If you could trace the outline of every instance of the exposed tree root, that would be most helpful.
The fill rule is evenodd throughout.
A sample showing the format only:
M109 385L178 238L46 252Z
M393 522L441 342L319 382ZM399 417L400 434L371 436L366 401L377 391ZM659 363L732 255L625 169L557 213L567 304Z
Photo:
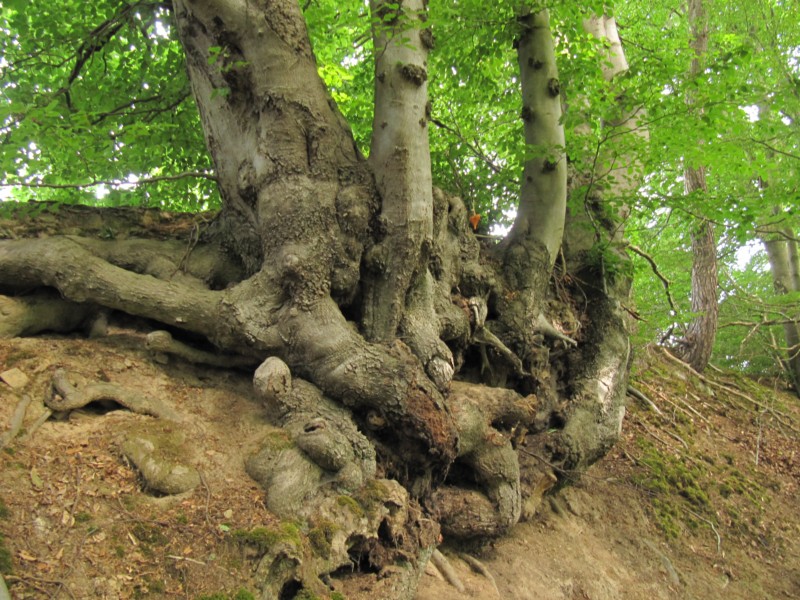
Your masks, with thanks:
M237 355L223 355L201 350L174 339L170 333L166 331L160 330L149 333L146 338L146 348L157 355L174 355L192 363L209 365L222 368L243 368L256 366L257 361L249 357Z
M418 460L422 456L439 465L449 464L455 454L456 436L441 395L422 370L417 368L418 361L400 343L387 348L366 342L344 318L335 303L328 297L313 300L299 307L285 302L281 285L264 271L232 288L219 292L199 289L142 275L111 265L71 239L54 237L40 240L5 241L0 243L0 281L14 281L16 285L30 287L45 285L57 288L66 298L81 302L87 301L172 325L205 336L222 349L229 348L251 356L281 354L291 366L317 384L324 392L350 406L373 408L422 446L413 452ZM389 380L383 375L388 372L395 373Z
M248 367L270 356L257 370L253 383L274 428L267 429L260 450L247 460L247 472L264 487L269 510L289 522L298 518L311 525L315 548L289 539L260 555L258 568L266 587L276 594L300 581L304 589L326 592L319 578L357 561L387 574L387 580L412 580L439 537L438 519L446 536L477 539L503 535L524 513L529 517L555 480L551 470L582 468L601 456L618 434L628 350L618 313L601 298L587 327L581 329L580 344L553 327L542 311L549 304L547 278L524 275L539 258L537 246L484 260L466 225L466 212L461 201L434 191L434 239L427 270L417 270L405 300L397 338L388 343L369 343L349 318L360 308L352 278L359 275L357 258L337 271L325 243L304 241L306 223L325 229L340 203L335 184L303 180L289 182L274 193L301 192L288 224L265 242L266 266L240 282L236 270L214 261L199 244L188 255L186 243L166 243L162 254L153 240L130 240L118 247L111 242L58 237L0 242L0 281L13 292L47 286L58 290L49 297L60 306L87 306L90 318L100 306L142 316L205 337L225 355L197 350L158 330L148 336L148 349L205 364ZM178 418L109 384L90 384L78 391L61 373L53 381L60 396L47 403L56 412L70 409L107 398L138 412ZM129 443L126 453L144 474L153 465L150 489L172 494L178 487L158 484L179 460L152 463L157 452L142 441ZM532 444L552 468L531 462L523 452ZM525 391L450 381L461 367L461 377ZM481 349L494 374L479 374ZM304 213L324 202L322 215ZM571 396L562 395L566 379Z
M660 416L664 416L662 412L655 403L651 400L642 392L632 386L629 385L627 389L627 393L631 396L642 402L649 408L654 412Z
M66 301L53 292L38 292L30 295L15 297L4 296L0 295L0 339L32 335L44 331L69 332L78 328L98 310L95 306Z
M458 592L463 593L465 590L464 586L448 559L437 549L433 551L430 560L444 577Z
M130 431L121 446L122 453L136 468L142 476L146 489L162 494L171 495L183 493L195 488L200 484L200 476L197 470L186 462L184 455L185 451L182 447L185 441L182 433L170 431L155 431L150 426L143 431Z
M353 555L363 554L365 559L377 566L394 565L416 556L420 550L431 546L439 532L431 522L423 520L406 490L395 481L378 478L375 452L371 443L359 430L347 409L323 396L319 389L305 381L292 377L289 367L278 358L270 357L255 372L254 385L271 421L281 428L267 433L259 451L247 460L247 472L265 488L267 506L277 515L286 520L303 519L315 526L310 533L313 553L291 543L277 547L261 558L259 567L267 586L278 596L283 585L292 580L300 581L306 589L314 590L321 585L318 577L350 565ZM404 566L398 572L398 576L407 577Z
M463 560L470 566L472 570L482 575L487 579L488 579L499 596L500 592L495 579L492 574L484 564L476 558L466 553L460 553L459 556Z
M85 386L80 390L69 382L67 373L62 370L57 370L54 375L52 381L53 393L46 401L47 406L55 412L64 412L83 407L93 402L112 401L136 413L174 421L180 420L179 415L162 401L140 395L121 386L109 383L93 383Z
M460 439L459 457L448 481L450 485L444 485L433 493L433 509L441 521L444 533L457 538L484 536L491 537L501 535L519 520L522 508L519 463L511 442L511 430L531 426L536 416L537 404L534 396L523 397L511 390L454 382L448 402L455 417ZM458 481L459 465L467 466L468 473L466 481Z

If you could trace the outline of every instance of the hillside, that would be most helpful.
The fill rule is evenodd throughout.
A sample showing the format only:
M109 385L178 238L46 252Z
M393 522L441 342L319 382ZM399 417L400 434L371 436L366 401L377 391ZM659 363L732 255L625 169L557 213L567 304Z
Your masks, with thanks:
M273 540L266 533L278 531L304 545L325 543L301 527L279 524L264 506L262 492L245 473L241 458L263 440L266 421L251 393L248 373L197 367L173 358L167 363L145 350L144 333L128 325L111 327L108 336L95 339L48 337L0 342L0 371L7 382L0 383L0 421L6 430L22 396L31 398L20 432L0 453L0 568L14 598L250 598L256 591L253 576L259 547ZM620 598L800 598L800 521L796 502L800 477L800 411L796 399L774 386L711 370L703 379L657 349L639 353L633 384L649 401L631 398L622 439L613 452L583 476L544 499L534 519L518 526L510 537L480 548L441 547L456 577L448 583L432 565L422 578L418 600L469 598L605 599ZM180 427L129 411L114 403L93 403L42 422L44 396L49 394L56 369L63 369L77 388L100 382L116 384L146 397L161 400L182 415ZM148 494L121 447L132 437L169 440L171 461L195 466L201 482L193 491L173 497ZM373 597L380 573L354 577L342 574L335 582L348 598Z

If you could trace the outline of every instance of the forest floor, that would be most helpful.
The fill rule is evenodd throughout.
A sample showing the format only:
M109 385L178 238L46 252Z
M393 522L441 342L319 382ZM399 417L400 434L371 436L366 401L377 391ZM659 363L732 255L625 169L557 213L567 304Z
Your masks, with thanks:
M0 570L14 598L192 598L245 600L255 594L252 553L242 541L253 528L278 525L264 505L263 494L245 472L242 458L259 445L268 426L246 373L198 367L173 358L166 365L152 359L144 346L144 332L112 326L107 337L92 339L56 336L0 341L0 432L5 430L21 397L31 397L21 433L0 452ZM481 599L759 599L800 598L800 402L783 390L736 375L712 370L702 379L657 349L639 353L633 385L656 406L631 398L622 439L611 453L575 482L546 498L535 518L516 527L510 536L479 549L442 546L463 592L431 566L422 578L417 600ZM145 430L168 434L177 430L184 438L183 457L200 471L202 485L183 495L157 497L144 491L135 470L122 458L121 443L130 433ZM37 424L55 369L65 369L76 385L109 381L167 403L182 416L179 425L97 403ZM369 597L370 573L348 588L347 598Z

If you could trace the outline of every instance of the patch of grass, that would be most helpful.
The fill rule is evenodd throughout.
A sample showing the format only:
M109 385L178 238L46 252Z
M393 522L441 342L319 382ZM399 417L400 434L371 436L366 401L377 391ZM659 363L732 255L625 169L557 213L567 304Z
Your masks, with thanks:
M140 547L144 555L149 556L153 554L153 547L166 546L169 541L167 537L160 530L158 526L143 523L139 523L133 527L131 532L140 542Z
M6 519L10 516L10 512L7 506L2 498L0 498L0 519Z
M92 520L92 517L90 513L86 512L80 512L76 514L75 515L75 519L76 523L84 523L88 522Z
M643 441L639 443L643 450L643 455L640 460L647 468L646 473L639 477L639 484L653 492L665 494L676 493L684 498L697 508L705 508L710 506L710 501L707 494L703 489L701 481L705 473L695 464L690 465L679 458L672 455L663 454L650 444Z
M681 531L681 522L690 527L698 525L690 516L691 512L706 512L712 509L711 502L704 488L708 472L703 470L698 464L688 462L671 454L663 454L648 441L640 438L637 443L643 452L640 462L645 467L645 471L633 477L634 481L653 494L652 504L656 522L668 538L677 538ZM681 510L681 500L689 504L688 510Z
M0 573L5 574L10 574L13 569L12 555L9 549L5 545L5 539L1 533L0 535Z
M150 525L143 523L139 523L132 528L133 535L140 541L151 545L162 546L168 544L168 538L161 532L159 527L154 525Z

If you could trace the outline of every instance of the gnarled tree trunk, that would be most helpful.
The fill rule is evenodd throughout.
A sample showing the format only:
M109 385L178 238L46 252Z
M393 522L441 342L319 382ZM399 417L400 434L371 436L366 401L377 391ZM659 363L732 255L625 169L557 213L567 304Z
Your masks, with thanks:
M209 234L187 255L185 247L149 239L130 241L126 252L115 242L64 236L0 241L0 288L8 295L55 287L64 302L113 308L203 336L223 351L254 358L255 390L272 422L284 430L279 443L268 443L247 462L248 472L267 489L267 505L281 517L337 524L328 555L308 555L299 550L265 553L260 564L266 599L301 588L324 593L321 577L349 564L356 553L378 566L401 565L405 580L377 595L408 598L437 538L439 525L447 537L500 536L531 508L525 500L546 481L582 470L605 453L618 436L624 412L629 346L622 307L629 285L626 276L598 271L577 252L567 260L572 277L553 285L552 275L564 228L566 174L558 79L547 13L522 13L517 24L526 142L549 150L526 164L519 213L509 238L496 246L482 246L471 232L462 200L432 188L427 141L426 54L431 45L422 1L372 2L376 56L376 104L374 137L369 162L358 153L348 127L320 80L301 10L294 0L174 0L174 14L224 206Z

